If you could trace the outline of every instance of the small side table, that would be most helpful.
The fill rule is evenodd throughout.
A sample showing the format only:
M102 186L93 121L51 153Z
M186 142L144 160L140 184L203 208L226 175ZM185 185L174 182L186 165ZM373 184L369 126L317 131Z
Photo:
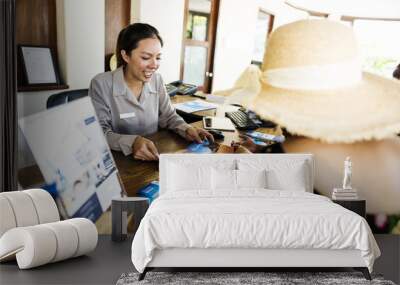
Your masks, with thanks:
M366 200L358 199L356 200L331 200L335 203L340 205L345 208L358 214L364 218L366 217Z
M127 237L128 214L133 212L135 224L135 233L137 229L149 206L149 199L142 197L116 197L112 199L112 241L124 241Z

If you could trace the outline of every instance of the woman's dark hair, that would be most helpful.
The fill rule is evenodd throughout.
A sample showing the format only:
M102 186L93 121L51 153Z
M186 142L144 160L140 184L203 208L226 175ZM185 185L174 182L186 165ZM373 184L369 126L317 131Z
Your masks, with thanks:
M117 66L118 67L127 65L123 59L121 54L121 50L125 50L128 55L130 55L131 51L137 48L139 41L144 39L151 38L155 38L159 40L163 47L163 42L161 37L159 34L158 30L154 27L148 24L142 23L135 23L129 25L120 31L117 42L116 50Z
M400 65L399 63L393 73L393 77L400 80Z

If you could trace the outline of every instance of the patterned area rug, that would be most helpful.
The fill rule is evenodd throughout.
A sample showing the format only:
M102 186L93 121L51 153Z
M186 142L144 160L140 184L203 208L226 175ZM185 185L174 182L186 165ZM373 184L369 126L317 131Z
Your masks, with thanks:
M162 285L165 284L179 285L194 284L206 284L239 285L251 284L286 285L309 284L340 285L351 284L359 285L357 284L396 285L392 281L384 280L382 276L372 275L373 281L366 280L360 272L148 272L144 280L138 281L139 273L134 273L122 274L116 285L128 285L141 284L139 285L152 284Z

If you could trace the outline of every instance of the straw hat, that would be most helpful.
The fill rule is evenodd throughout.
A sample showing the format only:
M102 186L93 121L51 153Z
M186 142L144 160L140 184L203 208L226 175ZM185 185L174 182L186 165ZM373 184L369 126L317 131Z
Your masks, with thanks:
M385 138L400 132L400 81L385 78L362 71L356 40L352 29L338 22L327 20L301 20L277 28L270 36L261 71L256 66L251 66L241 75L234 88L218 94L228 94L235 98L241 98L242 103L258 113L262 117L275 122L284 127L293 134L301 135L329 142L350 143L356 141Z

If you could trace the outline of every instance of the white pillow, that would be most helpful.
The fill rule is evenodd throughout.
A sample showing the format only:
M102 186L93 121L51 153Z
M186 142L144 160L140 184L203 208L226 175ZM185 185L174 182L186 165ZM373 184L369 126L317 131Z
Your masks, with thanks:
M237 189L236 174L236 170L226 169L220 169L212 168L212 189L215 191L233 191Z
M267 173L265 169L261 170L236 170L218 169L212 168L212 188L215 192L228 191L233 191L238 190L242 188L267 188Z
M237 188L266 188L268 187L267 180L267 171L264 169L260 170L236 170Z
M277 190L302 191L307 191L308 179L306 168L307 166L304 161L303 163L287 164L282 167L268 170L267 173L268 189Z
M168 171L169 175L168 180L168 191L184 191L198 189L211 189L211 174L210 167L193 166L182 164L170 163Z
M264 169L267 171L267 188L273 190L305 191L306 191L310 188L311 182L309 178L311 169L310 171L307 161L296 159L254 159L248 158L244 159L240 158L238 161L238 170L250 170L254 171Z

